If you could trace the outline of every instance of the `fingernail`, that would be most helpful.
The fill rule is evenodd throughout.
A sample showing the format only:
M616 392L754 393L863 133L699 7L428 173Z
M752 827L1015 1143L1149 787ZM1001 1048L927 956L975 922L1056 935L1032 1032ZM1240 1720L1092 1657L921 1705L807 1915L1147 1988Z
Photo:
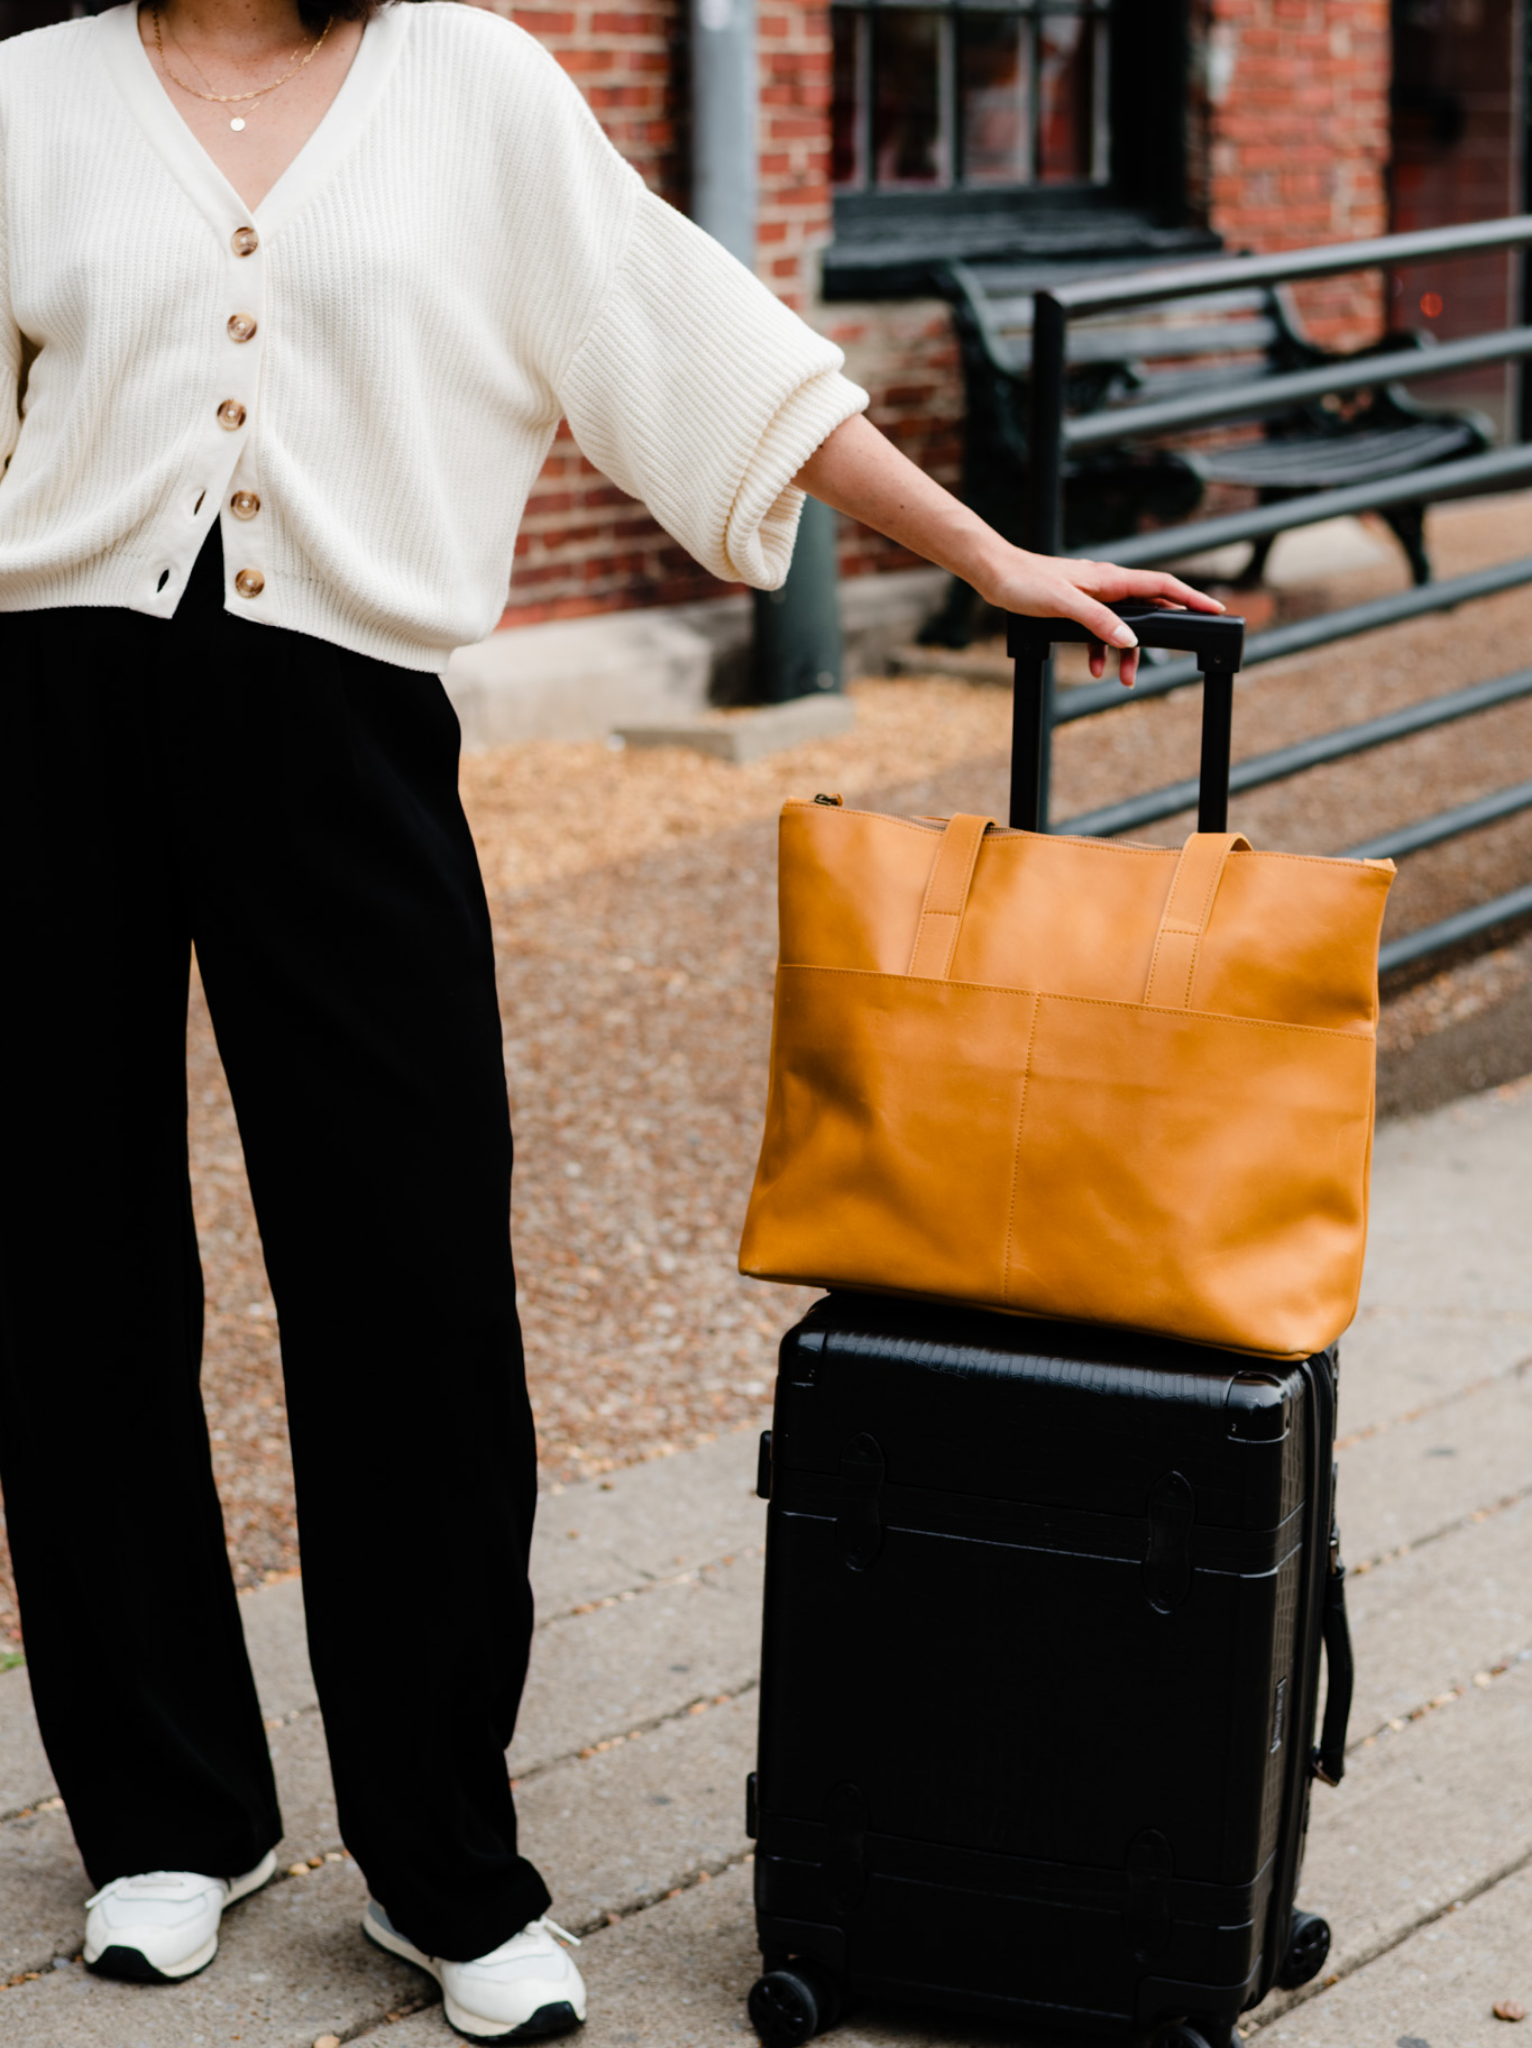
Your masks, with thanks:
M1120 626L1113 635L1113 644L1124 649L1129 649L1137 647L1139 643L1137 637L1126 624Z

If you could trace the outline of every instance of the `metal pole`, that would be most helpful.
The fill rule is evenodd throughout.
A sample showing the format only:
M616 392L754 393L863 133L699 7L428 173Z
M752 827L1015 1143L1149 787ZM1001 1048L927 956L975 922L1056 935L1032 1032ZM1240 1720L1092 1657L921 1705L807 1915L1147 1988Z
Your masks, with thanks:
M1202 713L1199 785L1198 830L1205 833L1221 833L1227 830L1231 767L1232 720L1234 676L1230 670L1209 666L1203 670L1204 699Z
M758 89L755 0L691 0L693 166L692 212L695 222L749 268L754 270L758 211Z
M1013 722L1011 764L1011 785L1008 824L1013 828L1032 831L1039 830L1041 772L1045 739L1043 720L1046 703L1046 681L1049 662L1045 654L1028 653L1016 655L1013 694Z
M749 268L755 267L759 184L759 97L755 0L691 0L693 165L692 214L697 223ZM811 500L804 507L789 575L780 591L754 593L753 694L762 701L780 701L842 686L843 667L835 541L835 517L829 508Z
M1029 435L1030 499L1028 526L1031 549L1041 554L1058 555L1063 545L1063 443L1067 314L1053 293L1041 290L1035 297L1032 357L1031 410ZM1036 829L1049 830L1051 771L1051 741L1055 704L1054 668L1051 653L1041 675L1041 701L1038 711L1037 808Z

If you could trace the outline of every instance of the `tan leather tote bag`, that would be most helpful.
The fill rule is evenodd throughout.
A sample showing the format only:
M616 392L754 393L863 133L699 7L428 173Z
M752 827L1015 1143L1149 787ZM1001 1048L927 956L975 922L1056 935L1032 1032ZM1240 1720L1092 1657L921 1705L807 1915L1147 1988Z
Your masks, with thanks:
M1364 1254L1373 1109L1378 939L1393 863L1258 852L1228 830L1197 831L1177 850L1000 828L978 815L935 821L882 816L821 801L787 803L780 822L780 950L765 1134L742 1241L740 1270L756 1277L942 1299L1028 1315L1101 1322L1271 1357L1305 1358L1335 1339L1354 1317Z

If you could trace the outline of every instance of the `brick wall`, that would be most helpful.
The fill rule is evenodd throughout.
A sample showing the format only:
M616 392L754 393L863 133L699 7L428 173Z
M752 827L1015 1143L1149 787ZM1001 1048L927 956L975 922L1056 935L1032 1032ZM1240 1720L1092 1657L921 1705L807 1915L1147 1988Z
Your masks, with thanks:
M846 373L870 392L870 417L911 460L950 488L958 486L962 462L963 398L959 353L950 313L944 301L921 300L892 303L842 304L821 308L817 324L846 352ZM919 560L864 526L843 520L839 561L843 576L913 566Z
M1387 176L1390 142L1389 91L1391 32L1389 0L1195 0L1193 31L1196 55L1190 106L1193 207L1223 235L1229 248L1270 251L1387 233ZM1301 310L1318 338L1334 346L1355 346L1377 335L1383 303L1381 280L1374 276L1306 284L1299 293Z

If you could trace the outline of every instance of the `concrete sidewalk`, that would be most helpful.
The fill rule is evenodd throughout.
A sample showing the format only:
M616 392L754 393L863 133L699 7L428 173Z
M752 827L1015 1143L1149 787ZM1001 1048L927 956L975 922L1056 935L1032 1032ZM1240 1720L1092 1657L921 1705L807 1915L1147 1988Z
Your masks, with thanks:
M1363 1311L1344 1348L1341 1500L1360 1675L1347 1780L1337 1792L1317 1790L1303 1901L1331 1918L1337 1943L1323 1983L1247 2017L1278 2048L1473 2048L1508 2038L1491 2010L1502 1999L1532 2007L1532 1332L1532 1079L1380 1131L1375 1168L1373 1232ZM592 1991L589 2047L719 2048L750 2038L743 2002L756 1969L742 1791L753 1753L763 1509L753 1496L755 1437L739 1435L546 1498L535 1565L541 1620L530 1689L511 1759L529 1849L554 1884L556 1916L587 1937L580 1959ZM450 2039L427 1980L368 1949L355 1931L365 1887L340 1845L302 1630L301 1588L292 1582L256 1591L243 1605L288 1820L279 1881L229 1914L217 1963L189 1985L165 1990L98 1983L77 1962L86 1884L35 1733L24 1669L0 1676L0 1980L0 2041L36 2048L309 2048L327 2035L392 2048L443 2048ZM859 2012L831 2037L847 2048L947 2048L1008 2037L898 2012ZM408 1662L390 1661L378 1682L408 1685Z

